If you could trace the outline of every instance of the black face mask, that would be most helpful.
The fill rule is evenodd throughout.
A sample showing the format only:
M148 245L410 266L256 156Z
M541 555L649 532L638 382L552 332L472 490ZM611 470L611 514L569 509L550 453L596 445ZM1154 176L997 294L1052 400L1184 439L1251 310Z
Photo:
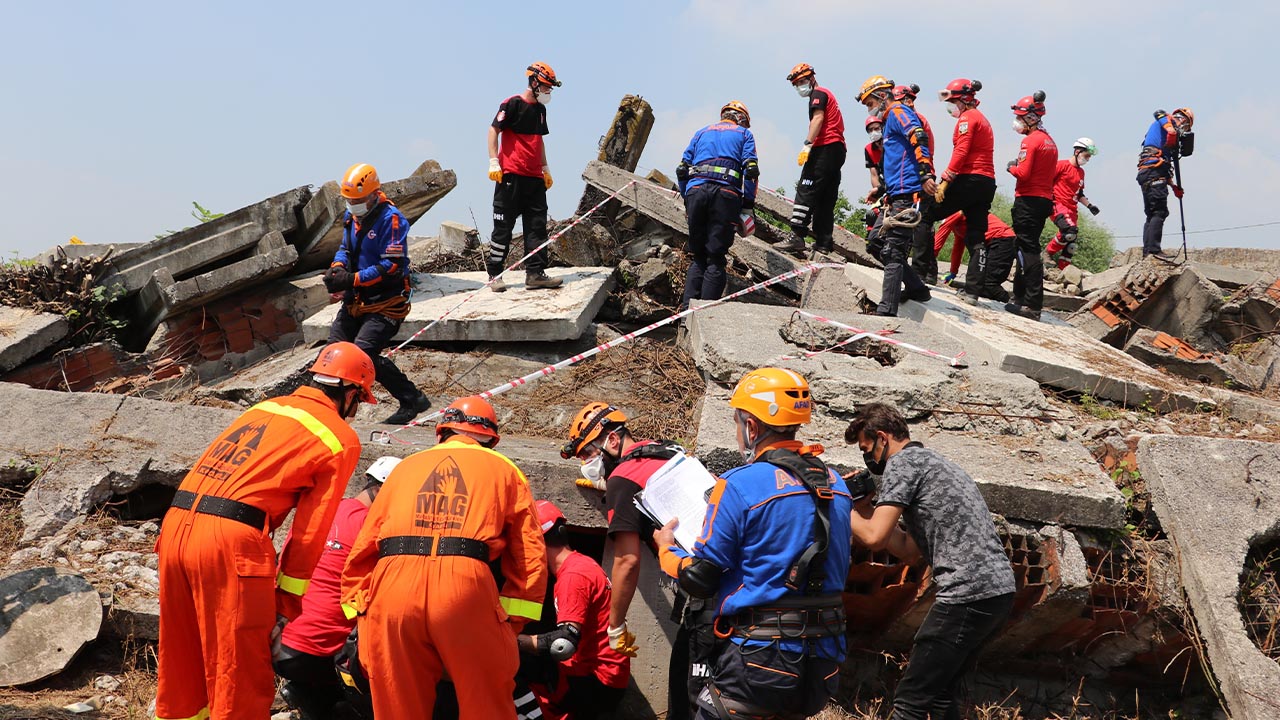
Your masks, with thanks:
M882 476L884 472L887 461L887 444L880 460L875 460L875 445L873 442L873 446L870 452L864 452L863 455L864 464L869 472L876 476Z
M606 478L610 476L620 463L620 457L615 457L602 447L601 452L603 475Z

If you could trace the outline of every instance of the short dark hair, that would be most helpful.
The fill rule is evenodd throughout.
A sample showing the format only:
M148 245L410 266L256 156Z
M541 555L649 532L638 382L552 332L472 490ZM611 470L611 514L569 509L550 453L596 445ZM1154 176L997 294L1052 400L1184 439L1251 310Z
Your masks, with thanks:
M896 408L884 403L868 403L859 407L845 432L845 441L850 444L857 444L864 435L884 432L896 440L906 440L910 438L906 421Z
M341 406L345 399L347 391L355 386L345 384L335 385L319 382L313 379L309 384L312 387L319 389L330 399L337 405Z
M544 535L544 541L547 547L555 548L569 546L568 532L563 521L558 521Z

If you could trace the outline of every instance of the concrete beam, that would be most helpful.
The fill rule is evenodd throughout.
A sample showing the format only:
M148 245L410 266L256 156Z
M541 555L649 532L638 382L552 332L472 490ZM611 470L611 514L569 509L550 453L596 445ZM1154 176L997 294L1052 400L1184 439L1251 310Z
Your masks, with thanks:
M688 235L688 224L683 204L678 195L673 194L641 177L594 159L584 169L582 179L590 185L602 191L607 195L617 191L632 181L636 183L617 196L618 201L682 235Z
M601 138L599 155L596 160L630 172L634 172L641 156L654 123L654 115L651 105L639 96L629 94L624 96L606 134ZM607 195L596 188L588 186L581 197L575 216L584 213L599 203ZM616 216L616 206L607 205L602 209L604 218L611 220Z
M867 252L865 239L838 225L833 230L833 242L836 252L848 261L880 269L883 265ZM792 210L792 202L774 193L762 188L757 194L756 203L757 212L764 211L785 222L790 218Z
M39 313L29 310L0 305L0 373L11 371L65 338L70 330L65 316L49 313Z

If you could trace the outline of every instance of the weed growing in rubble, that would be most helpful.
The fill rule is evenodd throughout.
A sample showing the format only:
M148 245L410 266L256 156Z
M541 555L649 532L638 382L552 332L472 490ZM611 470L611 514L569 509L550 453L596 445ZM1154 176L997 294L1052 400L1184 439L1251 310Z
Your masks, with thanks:
M23 268L32 267L38 263L35 259L18 257L18 251L15 250L11 252L11 258L1 264L6 267L11 268Z
M1098 419L1107 421L1116 419L1122 416L1120 412L1100 402L1090 394L1085 393L1080 396L1079 402L1082 410L1086 413Z

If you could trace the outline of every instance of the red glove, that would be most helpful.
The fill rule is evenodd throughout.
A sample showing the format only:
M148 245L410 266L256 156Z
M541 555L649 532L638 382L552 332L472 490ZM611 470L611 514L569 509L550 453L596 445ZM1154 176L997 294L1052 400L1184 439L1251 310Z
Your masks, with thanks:
M1183 198L1184 194L1184 190L1179 186L1175 184L1171 184L1171 189L1174 195L1178 199Z

